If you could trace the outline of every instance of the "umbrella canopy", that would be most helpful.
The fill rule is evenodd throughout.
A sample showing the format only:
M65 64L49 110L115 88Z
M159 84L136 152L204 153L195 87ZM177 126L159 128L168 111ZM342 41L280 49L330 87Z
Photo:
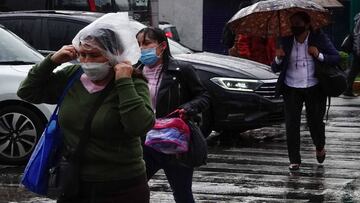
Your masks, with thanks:
M295 13L301 11L308 13L311 19L311 25L313 29L317 29L327 25L330 23L330 14L328 10L313 2L308 0L267 0L265 1L261 1L250 6L244 8L239 11L230 19L228 23L230 27L235 33L266 37L271 36L285 36L292 35L291 29L291 24L289 18Z
M337 0L311 0L318 4L324 7L325 8L340 8L344 6Z

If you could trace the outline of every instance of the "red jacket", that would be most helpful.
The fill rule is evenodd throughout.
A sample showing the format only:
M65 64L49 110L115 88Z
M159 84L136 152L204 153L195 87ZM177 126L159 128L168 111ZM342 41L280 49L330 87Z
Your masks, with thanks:
M275 39L271 37L267 38L250 36L240 34L236 37L235 41L235 45L234 45L237 51L237 53L240 57L259 62L265 64L270 65L272 62L275 56L275 52L276 46Z

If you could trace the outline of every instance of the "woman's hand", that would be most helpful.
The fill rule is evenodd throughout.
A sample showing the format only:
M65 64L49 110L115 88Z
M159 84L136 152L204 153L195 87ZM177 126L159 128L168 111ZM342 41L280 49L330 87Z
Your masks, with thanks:
M115 78L116 80L122 78L131 78L133 70L133 68L130 61L124 61L124 62L117 64L114 67L115 74Z
M187 113L185 109L181 108L182 109L178 109L179 117L184 120L188 120L189 118L187 114L185 113Z
M71 61L76 59L78 55L77 56L77 52L73 45L66 45L61 48L61 49L56 52L51 56L51 60L55 63L60 64Z
M239 56L235 47L234 45L233 47L232 47L228 50L228 54L231 56L238 57Z
M318 48L314 46L310 46L308 49L308 53L314 57L317 58L319 57L319 53L320 53L318 49L316 49Z
M285 55L285 53L283 49L281 48L277 48L276 51L276 56L280 61Z

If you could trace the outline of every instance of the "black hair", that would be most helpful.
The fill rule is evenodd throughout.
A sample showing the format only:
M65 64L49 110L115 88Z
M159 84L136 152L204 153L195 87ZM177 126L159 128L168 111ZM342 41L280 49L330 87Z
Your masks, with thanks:
M291 15L290 19L296 16L298 17L302 20L307 24L309 24L311 22L311 18L310 18L309 14L303 11L298 11L300 12L297 12L292 15Z
M171 55L168 41L167 36L166 36L164 31L158 28L151 27L148 27L141 29L136 35L137 38L139 34L143 33L143 39L144 41L146 37L157 42L158 43L166 42L166 47L162 55L163 64L167 67L172 56Z

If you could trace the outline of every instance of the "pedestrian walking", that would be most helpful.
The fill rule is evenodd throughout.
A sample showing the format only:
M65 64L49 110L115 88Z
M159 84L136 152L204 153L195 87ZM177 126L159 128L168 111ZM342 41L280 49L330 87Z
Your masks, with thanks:
M343 95L353 97L357 96L353 93L353 84L355 80L355 79L360 72L360 23L359 19L360 17L360 13L355 16L354 21L355 26L352 32L346 40L348 40L347 42L343 43L345 46L345 43L347 47L342 47L346 52L354 54L353 55L350 70L348 71L347 80L348 84L348 88L346 90L343 94Z
M142 63L140 68L147 79L151 97L152 105L157 118L161 118L178 109L183 112L188 118L194 116L209 107L210 97L207 91L202 84L192 65L175 60L171 55L166 35L163 31L157 28L144 28L137 33L137 38L141 51L140 63ZM174 198L176 202L190 203L194 201L192 190L192 180L194 168L182 164L176 160L176 155L164 154L144 145L144 159L146 164L147 176L150 180L158 170L163 169L173 192Z
M83 71L79 79L75 81L64 98L59 111L59 124L63 133L64 144L62 163L71 160L84 131L88 132L89 141L84 144L84 149L80 161L80 177L74 177L73 181L80 179L80 186L78 194L73 196L60 195L57 202L62 203L74 202L79 203L84 202L88 203L133 202L144 203L149 202L150 193L146 177L145 165L142 154L141 137L145 136L147 131L153 126L155 119L151 106L148 86L142 74L130 65L136 63L140 55L140 51L134 33L126 32L132 28L128 27L128 19L118 18L120 13L104 16L83 29L75 37L72 45L66 45L56 52L46 57L43 61L32 68L27 77L22 83L17 93L21 98L29 102L55 104L72 75L79 71ZM90 129L83 129L90 110L101 95L107 90L105 98L92 118ZM74 60L79 60L80 64L69 65L55 72L52 71L62 64ZM64 189L73 190L72 185ZM67 177L60 177L60 182Z
M304 11L300 11L290 16L291 30L293 35L286 37L280 38L280 47L276 51L276 56L275 60L272 64L272 69L275 73L281 70L277 84L277 91L282 94L285 102L285 109L286 131L288 153L290 162L289 169L294 170L299 169L301 163L300 146L300 132L301 114L304 102L306 109L306 117L311 136L316 149L316 158L319 163L323 163L326 155L325 146L325 126L323 120L326 108L326 97L320 87L319 82L315 75L316 63L335 64L340 61L340 57L336 49L326 35L320 30L313 30L310 22L318 19L311 19L309 15Z

